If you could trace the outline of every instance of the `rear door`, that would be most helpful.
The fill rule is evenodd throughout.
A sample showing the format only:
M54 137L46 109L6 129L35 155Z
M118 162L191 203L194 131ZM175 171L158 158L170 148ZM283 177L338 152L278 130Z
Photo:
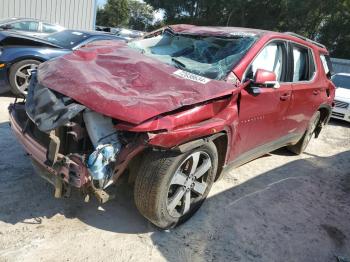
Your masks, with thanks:
M233 147L233 158L243 153L265 144L275 141L283 137L286 133L283 124L284 118L289 106L292 92L290 83L286 82L288 71L287 43L279 40L270 43L263 48L253 61L246 71L246 78L252 79L257 69L263 69L275 72L280 85L279 88L266 87L260 88L261 93L255 96L250 93L248 88L242 89L240 103L240 109L239 116L240 120L238 128L238 136Z
M289 111L286 125L288 126L288 132L300 133L304 133L312 116L326 98L326 91L327 82L321 80L327 78L318 77L318 74L324 73L317 70L316 57L312 49L302 45L291 42L289 50L292 58L292 65L291 84L293 92L291 106Z

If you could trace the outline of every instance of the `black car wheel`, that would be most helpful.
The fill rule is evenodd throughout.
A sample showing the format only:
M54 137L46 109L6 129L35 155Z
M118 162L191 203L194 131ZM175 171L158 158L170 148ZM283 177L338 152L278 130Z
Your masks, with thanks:
M135 182L134 195L136 205L141 214L157 226L164 229L173 227L189 219L199 208L206 198L214 181L217 169L218 161L217 151L215 145L211 142L184 154L172 152L154 152L152 151L147 153L140 168Z
M316 128L320 121L320 117L321 117L320 111L317 111L312 117L310 121L309 125L303 136L298 142L297 144L288 146L287 149L294 153L298 155L302 154L305 150L309 143L315 133Z
M16 63L10 68L9 79L11 90L14 94L20 96L25 97L27 94L27 90L31 77L31 72L36 69L40 63L40 61L34 60L23 60Z

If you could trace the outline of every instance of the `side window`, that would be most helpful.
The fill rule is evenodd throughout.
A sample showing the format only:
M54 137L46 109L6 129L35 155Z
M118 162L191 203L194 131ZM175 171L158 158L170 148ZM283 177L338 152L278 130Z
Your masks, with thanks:
M39 23L34 21L23 21L19 22L16 22L11 24L11 25L15 30L26 31L36 32L38 31Z
M333 70L331 61L329 56L327 55L325 55L321 54L320 57L325 73L329 79L330 78L332 74L333 76Z
M315 64L314 59L310 50L307 48L299 46L293 45L292 49L293 53L293 82L304 81L308 81L312 79L316 71L315 70Z
M46 33L54 33L58 31L58 30L57 26L45 23L43 23L43 32Z
M254 60L249 69L247 76L252 79L258 69L262 69L270 71L275 72L278 81L284 81L285 77L286 59L286 54L285 56L286 51L284 43L271 43L262 49L262 50L259 54Z

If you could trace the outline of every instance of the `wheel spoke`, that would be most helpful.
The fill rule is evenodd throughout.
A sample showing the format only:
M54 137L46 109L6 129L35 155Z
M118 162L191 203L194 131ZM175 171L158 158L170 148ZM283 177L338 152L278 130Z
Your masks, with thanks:
M27 89L28 85L29 84L25 83L21 85L20 84L19 88L21 91L25 91Z
M191 155L192 159L193 160L191 169L190 173L191 175L194 174L197 168L200 156L200 152L196 152Z
M182 187L178 188L178 189L174 195L171 199L170 203L168 205L168 212L171 213L172 213L181 200L184 195L184 193L187 191Z
M26 79L27 75L24 73L20 71L17 71L16 74L16 76L21 78Z
M210 159L206 159L196 171L194 174L197 179L204 175L211 167L211 161Z
M185 194L184 201L184 205L182 214L184 214L188 212L190 208L191 198L191 191L189 190L187 190Z
M175 173L174 177L173 177L171 182L170 185L175 185L173 184L180 185L185 185L185 184L187 177L186 175L179 171Z
M195 181L194 184L193 191L194 191L199 194L202 195L203 195L207 187L207 184L203 182Z

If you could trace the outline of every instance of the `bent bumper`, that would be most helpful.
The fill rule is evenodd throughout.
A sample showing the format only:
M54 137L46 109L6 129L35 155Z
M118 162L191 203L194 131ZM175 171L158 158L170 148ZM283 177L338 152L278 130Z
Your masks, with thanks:
M15 104L11 104L9 108L10 124L11 128L17 139L21 143L25 150L32 159L36 161L40 166L45 168L47 171L53 175L57 175L57 170L44 163L48 162L47 161L47 149L39 143L27 133L25 132L24 127L20 124L18 120L18 116L16 111L16 107L21 107L22 105ZM24 104L23 107L24 109Z

